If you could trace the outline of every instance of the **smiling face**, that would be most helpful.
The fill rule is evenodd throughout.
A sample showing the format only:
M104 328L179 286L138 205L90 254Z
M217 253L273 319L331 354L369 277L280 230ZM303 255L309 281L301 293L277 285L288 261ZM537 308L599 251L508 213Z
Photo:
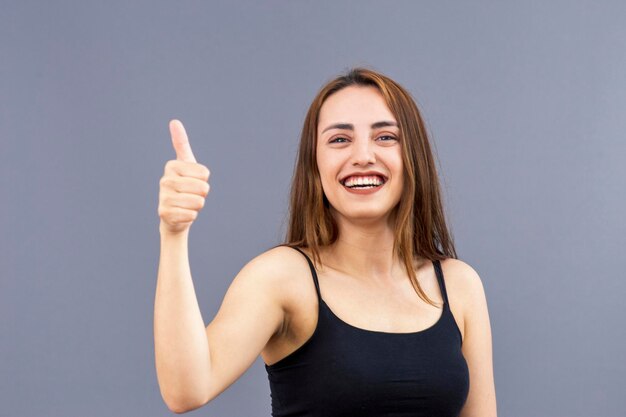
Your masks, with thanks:
M325 196L331 204L333 215L356 221L386 219L400 201L403 185L403 167L397 122L377 88L369 86L349 86L329 96L320 109L317 131L317 163Z

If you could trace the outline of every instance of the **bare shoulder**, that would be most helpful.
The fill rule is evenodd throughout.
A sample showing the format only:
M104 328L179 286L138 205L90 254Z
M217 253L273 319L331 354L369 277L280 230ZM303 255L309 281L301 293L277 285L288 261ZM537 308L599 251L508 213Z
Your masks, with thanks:
M265 251L249 261L247 265L248 266L257 270L274 273L272 275L279 277L283 275L290 275L284 271L299 266L304 257L291 247L285 246L276 246Z
M307 265L306 260L303 255L293 248L286 246L276 246L260 254L248 262L246 267L253 268L257 271L273 277L278 280L291 278L294 272L301 270L303 265Z
M482 287L482 281L475 269L463 260L453 258L449 258L441 262L442 267L447 284L451 280L451 284L463 286L463 288L476 290L478 287Z
M451 304L461 307L464 321L477 309L482 308L486 303L485 293L482 281L476 270L470 265L464 261L452 258L449 258L441 262L443 272Z
M248 262L243 268L253 276L259 277L263 280L267 291L271 292L274 299L279 301L284 310L293 303L293 296L299 292L297 287L300 280L296 279L308 270L307 262L303 255L293 248L286 246L276 246L260 254Z

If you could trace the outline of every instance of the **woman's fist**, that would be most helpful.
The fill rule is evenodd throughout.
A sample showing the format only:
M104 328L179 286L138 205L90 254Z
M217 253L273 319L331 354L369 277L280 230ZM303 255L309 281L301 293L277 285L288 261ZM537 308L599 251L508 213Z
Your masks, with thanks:
M196 162L184 128L181 122L177 120L172 120L169 125L173 147L176 153L176 159L167 161L163 176L160 181L159 203L158 212L161 222L160 228L162 232L175 234L187 231L203 207L210 188L208 181L210 173L207 167Z

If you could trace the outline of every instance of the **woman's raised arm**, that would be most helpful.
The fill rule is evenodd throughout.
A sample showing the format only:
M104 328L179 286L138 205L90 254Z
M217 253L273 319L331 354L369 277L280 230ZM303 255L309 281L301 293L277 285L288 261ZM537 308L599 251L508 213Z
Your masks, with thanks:
M180 413L198 408L214 398L241 376L252 363L272 336L281 330L284 320L283 303L279 292L281 276L273 265L278 259L275 253L291 249L281 248L273 249L249 262L234 279L214 320L205 328L194 289L188 257L188 240L189 228L202 208L209 189L208 182L209 170L196 162L183 127L178 121L171 121L170 128L177 159L167 162L160 184L159 205L161 248L155 299L154 326L156 370L162 396L170 410Z

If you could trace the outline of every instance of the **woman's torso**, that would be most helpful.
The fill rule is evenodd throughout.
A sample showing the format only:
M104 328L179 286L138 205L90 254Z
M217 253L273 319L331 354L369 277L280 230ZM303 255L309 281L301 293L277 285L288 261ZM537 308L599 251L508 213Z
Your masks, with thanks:
M292 295L287 306L287 323L280 335L269 343L263 353L272 393L272 409L275 416L318 416L368 415L387 416L457 415L467 395L469 379L467 366L461 352L463 325L456 322L456 317L463 317L451 309L444 281L440 263L426 262L416 270L420 284L426 293L439 307L429 305L417 296L407 277L396 279L377 285L349 277L329 268L317 272L310 259L306 259L303 270L294 271L293 286L287 290ZM302 254L311 255L304 249Z
M328 268L324 270L316 269L323 300L337 317L355 327L363 329L393 333L409 333L427 329L437 322L442 312L442 298L433 264L427 260L415 271L422 289L439 307L429 305L417 295L406 275L399 288L380 290L380 288L359 288L358 283L348 281L337 272ZM294 268L287 297L285 328L268 342L261 355L265 363L271 365L283 359L303 345L313 335L318 319L318 300L310 268L305 258L294 251L301 262ZM454 292L454 285L447 279L446 284L449 306L456 322L462 338L464 337L463 298ZM307 248L299 248L311 259L312 255ZM446 261L441 261L444 276L446 276ZM346 303L346 297L341 294L350 294L350 303ZM404 301L399 306L398 300Z

